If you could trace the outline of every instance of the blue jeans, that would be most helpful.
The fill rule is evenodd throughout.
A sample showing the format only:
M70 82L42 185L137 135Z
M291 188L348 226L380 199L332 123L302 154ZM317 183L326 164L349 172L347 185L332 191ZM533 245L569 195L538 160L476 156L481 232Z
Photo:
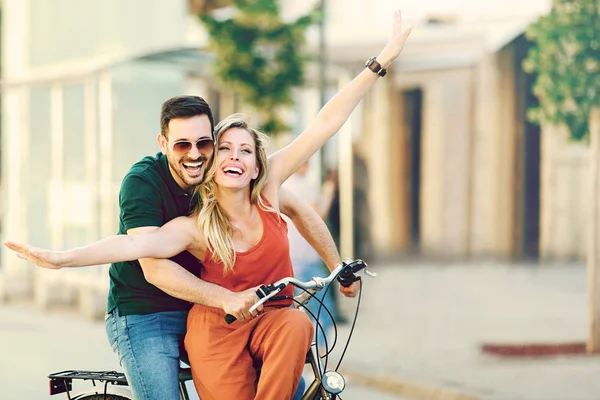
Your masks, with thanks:
M177 311L161 312L145 315L135 315L119 316L117 311L113 310L106 315L105 325L109 341L123 368L135 400L179 400L178 375L180 364L180 351L183 347L183 341L186 328L188 311Z
M315 323L315 335L319 347L324 347L325 343L325 338L323 332L327 335L331 329L333 325L332 319L324 309L319 310L320 304L317 300L311 299L305 307L313 313L316 318L318 313L319 324L323 327L321 331ZM328 273L323 267L321 262L302 262L296 261L294 264L295 268L298 267L299 272L295 273L295 277L302 281L310 281L315 276L324 276ZM320 300L329 311L334 319L336 318L334 302L333 301L333 292L334 286L332 285L325 295L326 288L315 294L315 297ZM328 342L328 346L332 346L332 338L327 336ZM295 296L303 291L296 288ZM309 316L314 324L314 319L309 313Z
M180 365L180 354L184 352L183 341L185 334L188 311L161 312L145 315L136 315L118 316L118 311L114 310L106 314L105 325L110 345L119 358L120 363L124 370L135 400L179 400L178 374ZM303 377L292 400L300 399L305 389L305 382ZM186 361L188 355L183 354Z

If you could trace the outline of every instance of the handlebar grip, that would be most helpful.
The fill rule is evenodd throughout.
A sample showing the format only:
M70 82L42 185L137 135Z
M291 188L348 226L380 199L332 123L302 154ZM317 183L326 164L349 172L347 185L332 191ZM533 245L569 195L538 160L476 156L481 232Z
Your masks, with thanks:
M264 285L262 285L256 290L256 294L259 299L261 299L268 295L271 291L272 290L268 287Z
M236 317L230 314L226 314L224 318L227 324L230 324L236 321Z
M256 295L261 299L268 295L270 292L271 294L271 289L265 285L261 285L256 291ZM236 321L236 317L230 314L228 314L224 317L227 324L230 324Z
M340 284L345 287L349 287L353 283L361 279L360 277L355 274L368 266L361 259L357 259L353 261L349 259L343 263L343 268L339 274L337 279Z
M354 274L350 272L350 274L342 276L341 274L337 279L341 286L348 287L353 283L361 279L361 277Z

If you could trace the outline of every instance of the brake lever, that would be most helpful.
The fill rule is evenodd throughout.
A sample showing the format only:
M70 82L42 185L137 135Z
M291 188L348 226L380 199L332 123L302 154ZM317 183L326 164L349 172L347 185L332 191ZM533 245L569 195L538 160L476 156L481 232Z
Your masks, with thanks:
M378 276L377 273L372 272L366 269L364 269L364 271L366 275L371 277L374 278Z
M367 268L368 268L368 265L363 260L359 260L359 263L365 265L364 270L364 271L366 275L375 278L373 277L377 277L377 273L369 271ZM349 258L345 258L344 262L345 264L349 264L356 261ZM359 272L358 270L357 273Z

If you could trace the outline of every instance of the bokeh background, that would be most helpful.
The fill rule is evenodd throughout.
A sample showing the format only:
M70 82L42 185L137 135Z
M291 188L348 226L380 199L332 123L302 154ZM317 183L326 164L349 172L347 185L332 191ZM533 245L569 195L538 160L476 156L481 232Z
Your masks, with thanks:
M309 174L313 183L335 182L335 197L327 220L343 256L364 258L381 277L366 281L362 309L347 367L351 378L365 390L400 398L511 399L599 399L600 360L595 353L600 347L597 285L598 155L594 140L598 116L589 110L600 103L599 2L590 0L417 0L279 0L1 0L1 237L56 249L78 246L117 232L119 185L128 168L141 157L156 153L160 103L177 94L195 94L206 98L218 120L233 112L245 112L270 135L273 151L305 129L324 102L362 69L367 58L377 55L387 40L392 12L397 7L413 30L401 56L358 107L341 131L311 160ZM76 363L79 348L104 348L102 319L108 286L107 266L55 272L34 268L1 248L0 273L0 371L0 398L35 398L24 388L38 386L44 394L44 370L34 377L30 368L62 339L71 345L48 357L39 365L53 370L97 365L87 360L62 368L66 360ZM69 325L95 331L70 335ZM340 309L352 318L352 306L340 300ZM570 75L591 79L580 88ZM63 328L51 328L53 320L63 322ZM558 18L540 20L553 11ZM560 105L543 103L558 97ZM559 75L547 74L556 65Z

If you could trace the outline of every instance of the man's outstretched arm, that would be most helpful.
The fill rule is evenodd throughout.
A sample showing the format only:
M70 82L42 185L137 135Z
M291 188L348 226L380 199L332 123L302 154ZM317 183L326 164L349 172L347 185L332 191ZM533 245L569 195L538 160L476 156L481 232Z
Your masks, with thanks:
M259 299L255 294L256 287L240 292L233 292L218 285L200 279L175 262L168 259L156 259L146 258L139 261L147 281L173 297L190 302L223 309L226 313L234 315L239 319L249 318L248 308ZM128 230L127 235L134 235L156 229L158 227L141 227Z

